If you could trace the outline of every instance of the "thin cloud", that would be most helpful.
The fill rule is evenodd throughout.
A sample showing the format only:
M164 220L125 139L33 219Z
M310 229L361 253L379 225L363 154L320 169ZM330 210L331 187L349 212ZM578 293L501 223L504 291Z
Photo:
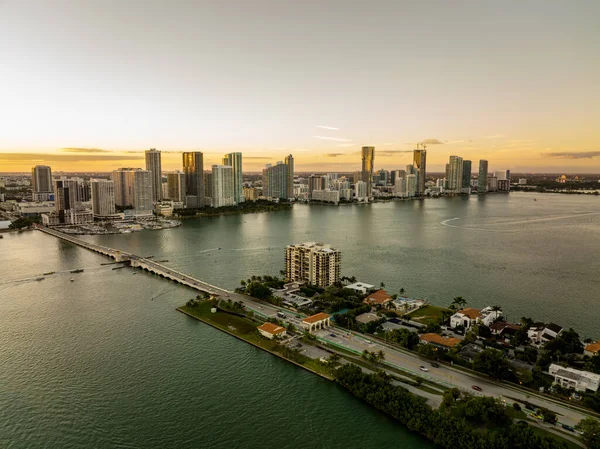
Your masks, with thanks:
M501 135L491 135L489 136L483 136L484 139L492 139L500 138L504 137Z
M408 153L413 153L413 150L385 150L383 151L377 151L376 154L378 156L391 156L399 154Z
M432 138L428 138L430 139L426 139L419 143L423 144L432 145L441 144L445 143L438 139Z
M350 139L341 138L324 136L312 136L313 138L325 140L340 142L352 142L352 140Z
M454 140L452 141L446 141L447 144L450 144L463 143L466 141L464 140Z
M348 153L325 153L324 156L327 157L333 158L346 155Z
M71 147L67 147L65 148L61 148L60 150L61 152L76 153L109 153L112 151L103 149L95 148L89 148Z
M273 159L269 157L253 156L243 156L243 159L246 160L250 159L251 160L268 160Z
M600 157L600 151L588 151L586 152L562 152L542 153L541 155L544 157L560 158L567 159L590 159L596 157Z
M324 129L329 130L339 130L339 128L335 127L321 125L317 125L316 128Z
M0 153L0 161L17 162L43 161L46 162L68 162L91 161L130 161L143 159L141 155L138 157L123 157L122 155L108 154L63 154L41 153Z

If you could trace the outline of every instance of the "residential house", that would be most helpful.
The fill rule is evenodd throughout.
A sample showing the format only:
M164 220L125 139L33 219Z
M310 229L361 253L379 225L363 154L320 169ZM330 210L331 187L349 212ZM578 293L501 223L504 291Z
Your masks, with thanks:
M570 388L580 392L584 392L588 390L595 392L598 391L600 384L600 375L585 371L577 370L569 367L565 367L555 364L551 364L548 371L550 375L554 377L554 383L558 384L564 388Z
M584 355L590 356L590 357L595 355L599 353L600 351L600 340L597 341L597 342L586 345L584 349Z
M434 333L427 333L421 335L419 339L420 343L425 344L429 344L440 348L447 349L452 348L461 342L461 340L457 338L451 337L445 337L441 335Z
M382 289L370 294L365 298L363 302L372 306L383 306L393 300L392 297L384 290Z
M495 310L489 306L483 309L467 308L460 310L450 317L450 327L455 328L461 326L466 330L470 329L474 324L482 324L486 326L490 326L495 321L502 316L502 310Z
M358 282L345 286L344 288L350 289L356 291L360 293L365 294L369 291L374 288L374 285L367 284L365 283Z
M284 327L268 322L266 322L260 326L258 326L258 330L260 334L267 338L272 339L276 337L282 337L286 335L286 330Z
M530 339L531 343L537 345L542 344L554 339L562 332L563 328L555 323L551 323L547 325L540 323L536 323L529 328L528 333L528 338Z
M473 343L468 343L461 348L458 354L461 358L469 362L472 362L478 354L484 350L482 347Z
M497 321L493 323L489 326L491 331L492 335L501 336L506 338L511 336L515 334L517 330L521 329L521 326L516 324L505 322L507 321Z

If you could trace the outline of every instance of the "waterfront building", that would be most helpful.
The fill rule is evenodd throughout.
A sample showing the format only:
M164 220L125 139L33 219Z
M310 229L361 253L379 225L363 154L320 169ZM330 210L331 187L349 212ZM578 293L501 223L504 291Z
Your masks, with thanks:
M282 337L286 336L286 329L283 327L273 323L266 322L261 325L257 327L258 330L261 335L269 339L273 339L277 337L281 338Z
M394 195L400 197L404 197L406 196L406 192L407 184L405 177L397 177L395 178L394 189Z
M368 202L368 200L367 183L363 181L359 181L355 183L355 199L360 202Z
M364 283L360 282L356 282L358 283L351 284L344 287L345 288L353 290L363 294L365 294L370 290L374 288L374 285Z
M414 150L413 157L413 165L417 173L417 180L416 195L420 196L424 195L425 191L426 171L426 154L427 154L424 144L423 149L419 149L419 144L417 144L417 149Z
M136 213L143 212L147 213L153 211L153 198L152 173L146 170L137 169L133 173L134 180L133 201L133 205Z
M462 193L470 193L471 178L472 166L472 161L468 160L463 160L462 175Z
M391 179L390 181L391 185L395 186L396 184L396 179L401 178L405 178L406 176L406 171L404 170L395 170L391 172Z
M204 206L211 206L212 204L213 190L213 186L212 167L211 170L204 171L203 181L204 183L204 195L205 193L204 202Z
M167 173L167 193L166 197L172 201L183 202L185 201L185 177L184 172L178 171L176 173Z
M494 172L494 175L497 179L497 190L503 192L510 192L510 170L500 170Z
M55 212L61 217L60 222L65 224L64 215L72 210L75 210L77 205L77 181L72 179L63 178L54 181L55 207Z
M328 188L327 183L327 177L322 175L310 175L308 184L309 190L309 197L312 199L313 191L318 190L320 191Z
M133 208L134 200L134 173L136 169L130 168L121 168L113 171L111 174L111 180L113 181L114 185L115 205L124 208Z
M32 168L32 181L31 181L33 197L33 201L48 201L48 200L53 192L53 185L51 167L43 165L37 165Z
M597 341L586 345L584 349L584 355L591 357L596 355L596 354L600 353L600 340Z
M92 213L94 218L115 216L116 215L114 182L112 180L100 179L91 179L91 197Z
M313 190L312 195L312 200L327 202L332 203L339 203L340 197L340 191L327 189L321 190Z
M501 310L495 310L489 306L483 309L467 308L457 311L450 319L450 327L453 329L460 326L466 330L470 329L473 325L480 323L486 326L491 325L496 320L504 314Z
M338 190L339 192L339 198L342 199L347 200L351 200L353 196L353 190L350 188L343 188Z
M152 202L159 202L163 199L162 194L162 179L161 156L161 152L154 149L149 150L145 151L145 157L146 169L150 174L151 178L152 194Z
M204 168L203 161L203 152L183 152L183 169L185 180L186 203L186 207L197 208L204 206L205 202Z
M446 174L447 190L452 193L456 194L461 193L462 186L463 170L463 160L461 157L453 155L454 156L450 156Z
M415 174L407 174L406 177L406 196L410 197L414 197L416 195L417 185L417 175Z
M488 191L491 192L496 192L498 189L498 179L493 173L490 177L489 175L487 179Z
M375 148L370 146L362 147L362 160L361 181L366 183L367 194L367 198L371 199L373 195L372 190L372 186L374 166Z
M519 178L518 183L520 185L527 185L527 179L525 178Z
M212 197L211 205L214 207L218 207L231 206L235 204L234 191L234 175L232 166L216 165L212 165L212 186L211 199Z
M247 201L255 201L260 197L259 192L257 188L251 187L244 187L243 190L243 194L246 202Z
M582 371L572 368L559 365L554 363L549 366L548 373L554 377L554 383L559 385L563 388L572 389L579 392L584 392L588 391L593 392L597 392L600 386L600 374L597 374L586 371Z
M415 174L416 176L417 172L414 166L415 165L407 165L406 168L405 173L406 171L406 175L411 174Z
M366 304L373 306L382 306L392 301L393 299L385 290L381 289L368 295L363 301Z
M288 281L301 282L306 282L313 286L326 287L338 283L340 279L341 263L341 255L340 251L326 244L313 242L307 242L302 244L288 245L286 249L286 278Z
M488 177L488 160L479 160L478 182L477 189L478 193L486 193L488 187L487 183Z
M263 186L263 196L272 199L290 199L294 197L293 182L293 158L290 154L286 159L286 163L279 161L274 166L268 163L263 172L263 178L262 182Z
M47 214L55 211L55 202L26 202L14 203L12 210L23 216L28 217L38 216L42 214Z
M245 198L243 192L243 182L242 159L242 152L227 153L223 158L223 166L232 166L233 180L233 184L234 200L235 204L239 204L245 201Z
M314 331L322 329L331 326L331 316L325 313L321 312L311 316L307 317L302 320L302 326L304 330L309 331Z
M294 189L294 197L299 200L308 201L309 199L309 186L305 184L295 184Z

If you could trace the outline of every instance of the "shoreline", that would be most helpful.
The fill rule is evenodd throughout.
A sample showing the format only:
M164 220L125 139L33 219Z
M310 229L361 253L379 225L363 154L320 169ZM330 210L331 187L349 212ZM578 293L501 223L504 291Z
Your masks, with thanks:
M239 340L249 344L255 347L293 364L300 368L302 368L331 382L335 382L335 379L328 377L294 361L287 358L282 355L265 348L241 337L208 321L197 316L191 314L181 309L182 308L177 306L175 310L187 316L202 322Z

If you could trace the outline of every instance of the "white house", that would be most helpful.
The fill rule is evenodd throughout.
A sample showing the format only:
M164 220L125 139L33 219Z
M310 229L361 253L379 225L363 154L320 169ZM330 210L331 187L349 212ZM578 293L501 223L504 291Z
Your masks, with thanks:
M562 332L563 328L555 323L551 323L547 325L541 324L532 325L528 331L528 337L532 344L541 344L552 340L558 336Z
M455 328L461 325L465 330L470 329L474 324L481 323L487 326L491 325L496 319L502 316L502 310L495 310L491 307L487 307L482 309L467 308L460 310L450 317L450 327Z
M370 290L374 288L374 285L367 284L365 283L358 282L344 287L355 291L356 291L360 293L365 294Z
M585 371L577 370L569 367L565 367L555 364L551 364L548 371L550 375L554 377L554 383L561 385L564 388L570 388L576 391L582 392L589 390L596 392L600 385L600 375Z
M286 335L286 330L284 327L268 322L266 322L260 326L258 326L258 330L260 334L267 338L272 339L276 337L282 337Z

